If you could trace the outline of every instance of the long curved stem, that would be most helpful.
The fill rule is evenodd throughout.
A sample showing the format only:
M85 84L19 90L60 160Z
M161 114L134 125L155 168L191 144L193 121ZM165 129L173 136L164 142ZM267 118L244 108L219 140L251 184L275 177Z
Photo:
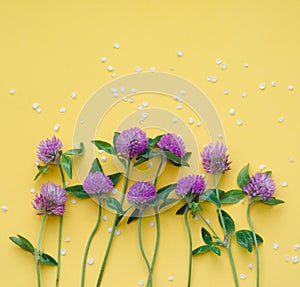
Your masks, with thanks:
M37 277L37 281L38 287L42 286L41 285L40 267L40 258L41 250L40 252L41 246L41 244L42 236L44 228L47 215L48 214L44 213L41 225L39 237L38 242L38 244L35 256L36 265Z
M257 239L254 228L253 224L250 217L250 211L251 203L249 203L247 209L247 214L246 212L247 218L247 220L250 227L251 228L254 240L255 249L256 255L256 287L259 287L260 283L259 284L260 275L259 270L260 272L259 263L259 252Z
M151 268L148 260L143 247L142 236L141 228L142 226L142 220L143 212L141 209L138 223L138 234L140 250L143 258L146 264L148 271L148 276L147 287L149 283L149 286L152 287L152 283Z
M187 215L189 210L190 209L186 208L184 215L185 224L187 229L189 242L189 259L188 276L188 280L187 287L190 287L191 281L192 262L192 237L190 228Z
M115 231L117 224L119 221L119 215L117 214L116 213L115 217L111 233L107 247L103 260L100 270L99 275L97 281L96 287L99 287L101 283L103 276L106 264L113 240ZM125 198L125 195L127 187L129 174L130 168L130 159L128 159L125 178L122 191L120 201L121 206L122 206Z
M220 237L218 236L216 232L213 228L205 219L199 210L199 208L197 212L199 216L205 225L211 230L215 237L216 238L220 240L221 241Z
M101 204L101 200L99 200L98 206L98 215L96 223L88 239L84 254L82 266L81 286L82 287L84 287L85 277L86 265L87 257L91 243L98 229L100 224L102 208Z

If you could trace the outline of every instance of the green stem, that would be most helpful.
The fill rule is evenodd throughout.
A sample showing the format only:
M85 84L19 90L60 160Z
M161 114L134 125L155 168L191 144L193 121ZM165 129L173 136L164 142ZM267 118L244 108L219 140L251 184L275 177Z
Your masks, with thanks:
M35 256L36 266L37 275L37 279L38 287L42 286L41 285L40 267L40 262L41 248L41 244L42 236L44 228L47 215L48 214L44 213L41 225L39 237L38 242L38 244Z
M232 253L230 245L230 241L229 244L226 248L227 248L227 250L229 257L232 271L234 279L235 285L237 287L239 286L236 270L234 262Z
M91 243L99 227L100 222L101 218L102 207L101 204L101 200L99 200L98 204L99 206L98 211L98 215L96 224L93 229L88 239L84 254L82 266L82 272L81 283L81 287L85 286L84 285L86 268L87 257Z
M119 215L117 214L116 213L113 225L112 230L107 247L103 260L100 270L99 275L97 281L96 287L99 287L101 283L103 276L106 264L113 240L116 227L119 220ZM123 188L121 195L120 202L120 203L122 207L125 197L125 195L127 187L129 174L130 168L130 159L128 159L126 173L124 181Z
M189 210L190 209L186 208L184 215L185 224L188 232L189 244L189 261L188 276L188 280L187 287L190 287L191 281L192 262L192 237L190 228L187 215Z
M221 239L217 234L213 228L205 219L202 215L199 209L198 210L197 212L199 216L205 225L211 230L215 237L216 238L221 241Z
M163 163L163 157L161 157L161 160L156 173L155 177L153 181L154 186L156 186L159 174Z
M147 258L143 247L142 236L141 228L142 222L143 210L141 210L140 213L138 223L138 234L140 250L147 267L148 271L148 276L147 287L149 283L149 286L152 287L152 283L151 268L149 262Z
M221 209L220 202L220 198L218 186L219 175L217 173L215 176L216 194L217 198L219 203L217 208L221 223L222 227L224 231L225 237L227 234L227 230L223 216Z
M60 286L59 285L60 274L61 258L61 246L62 238L63 220L63 215L61 215L60 218L59 226L58 243L57 263L56 281L56 287ZM66 184L64 175L61 164L59 164L59 167L62 180L63 188L66 188Z
M259 270L259 252L257 239L254 228L253 224L250 217L250 211L251 203L249 203L248 206L246 216L247 214L247 218L250 228L251 228L254 240L256 256L256 287L259 287L259 277L260 279Z

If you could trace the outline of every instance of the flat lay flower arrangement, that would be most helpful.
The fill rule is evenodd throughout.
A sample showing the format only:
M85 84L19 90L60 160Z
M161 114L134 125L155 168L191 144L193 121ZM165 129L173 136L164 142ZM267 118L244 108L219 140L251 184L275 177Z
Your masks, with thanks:
M115 231L119 224L126 230L126 224L137 224L137 236L141 257L144 261L148 276L145 286L152 287L155 274L155 265L160 243L160 211L167 206L181 205L174 216L182 214L187 233L178 235L187 237L187 251L186 268L181 271L186 273L186 286L194 286L201 283L192 281L192 269L193 258L207 252L220 257L224 251L228 254L235 287L239 286L234 255L230 246L235 243L249 252L255 251L255 257L256 287L260 286L259 244L263 243L263 237L257 234L250 216L251 208L256 204L260 203L273 206L284 202L275 198L274 193L276 188L271 171L263 172L258 172L250 177L249 170L249 165L245 165L238 174L233 189L225 192L219 186L220 177L230 171L231 165L227 148L224 144L219 142L206 144L201 153L203 170L214 177L215 188L207 188L204 174L190 174L180 179L176 182L171 182L166 186L160 186L160 180L163 164L176 166L178 168L189 168L188 162L193 153L186 150L185 144L180 136L172 133L166 133L149 139L145 132L139 128L135 127L119 132L115 132L111 143L99 140L92 141L96 148L104 151L117 159L124 168L124 173L118 172L111 174L106 174L97 158L91 163L91 167L82 184L67 187L65 177L72 178L72 157L84 155L84 145L81 143L79 148L71 149L64 152L62 142L55 137L40 142L37 154L38 158L43 164L38 166L38 172L34 180L41 178L44 173L50 173L53 166L59 169L62 181L58 184L49 181L42 185L40 192L33 199L32 206L42 218L40 232L36 246L23 235L11 236L10 240L24 250L32 254L35 262L37 278L37 286L42 286L41 265L51 265L57 268L55 286L59 286L60 272L64 270L60 260L61 252L61 243L64 217L69 215L64 213L68 193L82 199L92 198L98 205L98 212L95 224L91 229L90 234L86 234L87 241L86 246L82 248L81 277L81 287L85 286L86 267L89 250L92 244L100 244L106 247L99 269L98 276L95 280L95 286L100 287L105 273L107 260L114 260L110 254L113 244ZM57 256L50 255L45 252L46 246L42 245L43 234L48 216L59 216L57 247ZM129 176L132 168L143 164L155 157L160 158L155 177L150 181L138 180L130 185ZM115 213L112 229L108 242L97 242L93 240L96 233L101 231L100 223L103 205ZM151 257L143 245L143 219L148 211L155 218L156 234ZM236 230L235 221L225 209L227 205L241 202L246 197L249 201L244 215L249 225L244 229ZM202 237L203 244L199 246L194 246L189 220L197 216L201 221L198 234ZM216 208L216 220L211 222L205 219L202 211L208 208ZM124 177L119 200L112 193L114 187L120 184L120 177ZM125 200L130 205L125 210ZM221 228L216 228L215 224L219 224ZM181 225L179 217L177 223ZM222 230L221 234L215 230ZM226 282L227 286L233 282Z

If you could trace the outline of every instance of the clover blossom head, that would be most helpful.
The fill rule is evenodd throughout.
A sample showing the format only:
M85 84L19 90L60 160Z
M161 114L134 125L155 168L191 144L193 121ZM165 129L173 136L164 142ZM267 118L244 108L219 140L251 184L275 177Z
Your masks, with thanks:
M222 143L217 142L216 144L212 143L208 145L204 146L204 148L201 154L202 160L202 164L207 173L212 174L217 174L226 173L224 172L230 170L230 166L231 162L228 161L229 155L225 153L227 153L227 146Z
M145 152L148 146L148 138L146 137L146 133L139 128L135 127L136 128L132 128L125 130L123 130L118 136L115 145L115 147L118 153L119 153L126 158L132 159L132 158L141 154Z
M188 202L192 200L195 196L200 195L203 193L206 187L206 184L202 176L198 175L189 175L179 180L176 187L176 194L181 197L187 200Z
M166 133L168 134L163 135L157 144L157 146L161 149L165 151L169 151L182 159L186 152L185 150L185 146L182 140L178 135L170 133Z
M38 150L37 155L40 160L46 164L52 163L55 164L59 164L60 154L61 153L59 153L62 148L62 143L59 139L54 136L53 135L52 139L47 139L43 141L41 141L38 147Z
M249 198L252 198L258 196L263 200L265 200L271 198L276 188L274 180L271 178L270 174L266 173L258 172L250 178L250 182L246 185L245 185L243 189L248 194Z
M98 196L100 197L113 190L113 184L110 178L101 172L100 171L96 171L96 172L88 174L83 183L83 187L86 192L91 196Z
M61 216L64 213L66 200L67 198L65 189L58 185L56 185L51 182L47 182L46 184L42 185L40 193L36 195L32 204L35 209L38 210L38 214L57 215Z
M154 185L150 182L140 181L138 181L130 187L127 195L127 199L129 203L133 204L138 208L142 208L146 207L146 205L156 198L156 189Z

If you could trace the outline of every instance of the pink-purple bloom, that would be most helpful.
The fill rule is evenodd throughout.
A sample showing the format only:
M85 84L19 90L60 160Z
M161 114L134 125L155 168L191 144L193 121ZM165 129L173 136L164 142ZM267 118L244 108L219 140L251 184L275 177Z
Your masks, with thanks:
M212 174L217 174L226 173L224 172L230 170L230 166L231 162L228 161L229 155L225 153L227 153L227 146L222 143L217 142L216 144L212 143L208 145L204 146L204 148L201 154L202 160L202 164L207 173Z
M156 189L154 185L150 182L138 181L130 187L128 192L127 197L128 202L135 205L136 207L141 208L145 207L146 205L156 198Z
M170 133L166 133L168 134L163 135L157 144L157 146L161 149L165 151L169 151L182 159L186 152L185 150L185 146L182 140L178 135Z
M53 184L52 182L47 182L46 184L42 185L40 194L36 194L36 195L32 204L35 209L38 210L38 214L57 215L63 215L65 208L66 198L67 200L66 191L61 186Z
M265 200L271 198L274 193L276 188L274 180L273 180L269 174L260 172L257 172L256 174L251 177L250 182L246 185L243 188L246 193L248 193L249 197L252 198L258 196L263 200Z
M116 142L115 147L118 153L120 153L123 157L131 159L134 157L139 155L145 152L148 146L148 138L146 137L146 133L139 128L135 127L136 128L132 128L125 130L124 130L119 134L117 139Z
M83 183L83 187L86 192L91 196L100 196L104 195L109 192L113 190L113 184L110 178L101 172L100 171L96 171L96 172L88 174Z
M204 191L206 187L206 184L202 176L198 175L189 175L179 180L176 187L176 194L181 197L186 199L188 201L194 198L196 194L197 195L201 195Z
M53 135L52 139L47 139L43 141L41 141L38 147L38 150L37 155L40 160L46 164L52 163L54 164L58 164L59 162L60 157L60 153L59 153L62 148L62 143L59 139L54 136Z

